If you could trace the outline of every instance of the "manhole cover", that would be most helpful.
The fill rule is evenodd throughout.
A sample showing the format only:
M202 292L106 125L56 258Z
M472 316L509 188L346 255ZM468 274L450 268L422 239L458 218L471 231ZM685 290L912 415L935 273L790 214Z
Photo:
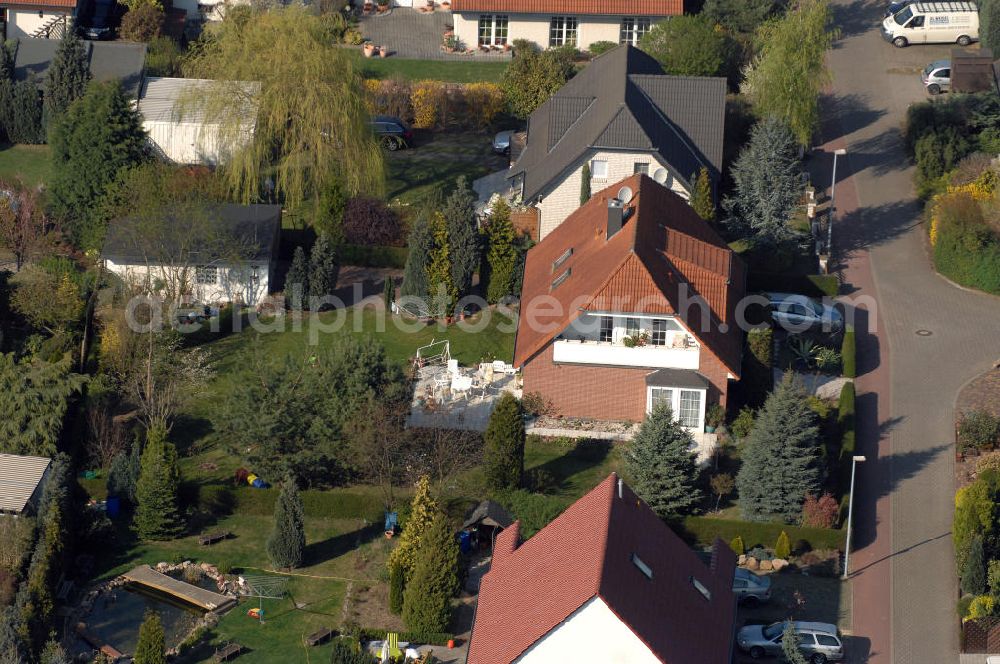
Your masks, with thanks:
M919 329L916 331L916 335L925 337L930 336L934 333L933 332L929 330L925 329Z

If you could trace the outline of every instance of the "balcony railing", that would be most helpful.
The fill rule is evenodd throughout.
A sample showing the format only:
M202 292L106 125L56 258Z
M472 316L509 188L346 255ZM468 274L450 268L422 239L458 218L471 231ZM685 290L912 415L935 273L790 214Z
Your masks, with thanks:
M574 339L558 339L554 342L553 362L592 364L598 365L688 369L695 370L699 368L700 350L698 346L678 347L659 346L647 344L642 346L629 347L619 343Z

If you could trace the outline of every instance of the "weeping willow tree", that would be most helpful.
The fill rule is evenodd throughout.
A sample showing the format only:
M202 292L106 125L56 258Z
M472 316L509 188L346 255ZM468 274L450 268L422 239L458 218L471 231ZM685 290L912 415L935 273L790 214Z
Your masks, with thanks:
M749 97L757 114L762 117L775 116L786 121L801 146L808 147L819 125L818 97L821 90L831 80L824 56L840 33L833 25L832 13L826 0L801 0L790 7L784 16L770 20L758 29L755 39L758 54L744 72L745 79L740 89Z
M264 9L236 8L196 45L185 65L185 75L213 81L193 89L180 100L180 116L195 110L205 118L204 125L219 124L219 153L226 155L222 176L235 198L247 204L260 198L267 178L273 181L275 196L291 209L301 209L301 203L315 204L324 190L338 182L351 194L380 195L385 184L382 155L371 131L360 79L346 50L335 47L333 38L343 19L337 15L318 16L299 4Z

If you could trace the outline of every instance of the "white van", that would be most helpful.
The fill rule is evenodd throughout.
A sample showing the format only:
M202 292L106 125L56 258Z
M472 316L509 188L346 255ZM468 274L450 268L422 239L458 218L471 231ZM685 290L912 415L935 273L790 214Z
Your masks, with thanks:
M979 39L979 19L978 8L974 2L915 2L903 8L893 15L885 18L882 27L883 37L897 47L902 48L910 44L931 43L957 43L964 47Z

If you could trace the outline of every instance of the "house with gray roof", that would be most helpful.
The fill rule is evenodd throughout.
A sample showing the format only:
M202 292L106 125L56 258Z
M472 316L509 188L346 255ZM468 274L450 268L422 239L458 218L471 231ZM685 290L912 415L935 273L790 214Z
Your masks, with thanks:
M724 135L726 80L714 77L682 77L665 75L657 60L627 44L597 57L529 117L526 147L506 176L523 203L538 210L538 237L542 239L580 206L584 171L589 168L592 193L634 174L644 174L688 200L699 170L706 168L714 186L721 172Z
M143 77L145 56L148 47L144 43L83 41L83 45L88 57L90 71L94 81L120 80L127 95L133 99L137 97ZM38 83L40 89L44 89L47 77L47 71L62 40L26 37L18 39L15 48L15 79L19 81L32 79Z
M0 454L0 514L19 515L32 512L36 508L49 474L52 463L50 458L7 454Z

